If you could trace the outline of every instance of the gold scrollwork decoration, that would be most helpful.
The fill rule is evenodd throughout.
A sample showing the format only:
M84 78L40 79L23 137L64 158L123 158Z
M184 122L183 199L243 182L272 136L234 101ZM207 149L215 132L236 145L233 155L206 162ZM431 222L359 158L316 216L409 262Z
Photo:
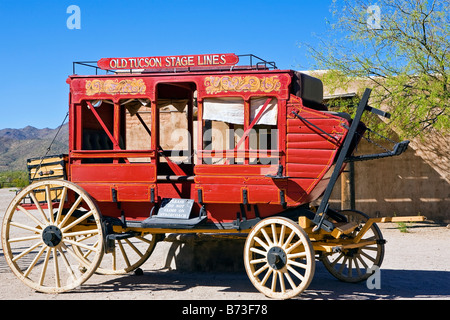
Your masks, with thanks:
M142 79L128 79L120 80L116 79L112 80L100 80L96 79L91 81L90 80L86 81L86 94L90 96L96 94L100 93L113 94L144 94L146 91L146 86Z
M262 92L267 93L275 91L279 91L281 88L281 84L278 76L266 77L261 78L254 76L224 76L220 77L214 76L210 76L205 78L204 84L206 88L206 92L209 94L213 94L223 92Z

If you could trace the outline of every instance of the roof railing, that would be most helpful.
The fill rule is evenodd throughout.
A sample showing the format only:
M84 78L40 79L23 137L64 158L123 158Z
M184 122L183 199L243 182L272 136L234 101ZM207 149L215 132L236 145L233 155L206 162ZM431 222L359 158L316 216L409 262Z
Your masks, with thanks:
M91 69L95 69L95 75L104 74L133 73L159 73L163 72L168 73L176 73L200 71L221 71L244 70L264 70L277 69L276 63L272 61L267 61L253 54L246 54L242 55L238 55L239 59L239 63L234 66L216 66L208 68L189 67L177 68L144 69L135 69L119 70L121 71L107 69L107 70L102 69L97 65L97 61L77 61L73 62L73 75L77 74L77 68L79 72L81 67L86 67Z

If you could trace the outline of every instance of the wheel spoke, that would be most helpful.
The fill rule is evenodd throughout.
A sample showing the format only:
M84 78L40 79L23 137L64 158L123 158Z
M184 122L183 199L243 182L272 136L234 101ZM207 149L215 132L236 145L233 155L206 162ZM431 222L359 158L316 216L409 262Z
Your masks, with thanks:
M295 289L297 287L294 282L292 278L289 273L290 272L285 271L287 272L284 272L284 275L287 279L292 289Z
M19 260L21 258L35 249L41 245L45 244L41 241L40 241L35 244L22 252L18 255L13 258L12 261L15 262Z
M260 250L256 248L252 247L251 249L250 247L250 251L251 251L258 254L265 256L267 255L267 252Z
M28 267L24 274L25 277L29 277L28 276L32 270L35 266L38 261L46 249L47 247L43 245L41 249L35 257L31 263Z
M264 263L268 260L265 258L261 258L259 259L255 259L250 261L251 264L255 264Z
M274 222L272 225L271 223L272 236L273 240L273 244L276 245L278 244L277 233L276 229L276 225Z
M145 237L140 236L136 236L136 238L148 244L152 244L153 241L145 238Z
M287 253L287 258L289 259L304 258L308 255L307 254L306 252L298 252L300 253L288 254Z
M347 265L348 258L349 257L345 256L343 261L340 267L339 272L339 273L343 274L343 272L345 268Z
M257 242L262 246L263 246L266 251L268 251L269 250L269 246L265 243L258 237L257 238L255 235L254 240Z
M77 240L78 241L83 241L92 237L99 234L99 231L95 229L91 230L86 230L73 232L69 232L64 234L65 237L75 237L85 235L89 235L91 236L87 237Z
M74 281L76 280L76 276L66 256L61 247L58 250L60 253L67 271L71 276ZM67 251L67 247L65 247L66 249Z
M121 253L124 259L127 266L128 268L131 265L127 254L126 253L126 252L121 241L119 239L118 243Z
M115 248L111 254L112 258L111 265L112 270L115 271L117 270L117 260L116 251Z
M87 259L91 253L96 252L96 251L91 250L87 250L85 254L84 253L83 258ZM99 247L98 246L99 241L97 240L92 246L95 248ZM77 240L79 242L83 241L91 237L87 237Z
M278 271L275 271L274 269L273 273L271 287L272 292L275 292L276 290L276 286L278 275Z
M82 222L92 215L93 211L91 210L83 215L79 218L74 221L70 224L61 229L62 232L64 232L68 230Z
M306 264L300 263L293 260L288 260L287 263L288 265L292 265L305 269L309 268L308 267Z
M83 199L80 194L80 196L77 199L73 204L69 211L68 212L65 216L64 218L58 226L60 228L62 228L71 216L73 213L78 207Z
M376 251L380 250L376 247L372 247L366 246L367 247L362 247L361 250L365 250Z
M52 200L51 196L50 185L47 184L45 187L46 196L47 200L47 202L49 213L50 222L53 224L54 224L54 218L53 211Z
M40 205L39 201L37 199L33 190L29 192L29 196L31 197L34 204L37 208L41 215L44 220L45 223L49 223L49 221L45 213Z
M143 253L136 248L136 246L132 243L131 243L129 239L124 239L127 244L137 253L139 257L142 257L143 255Z
M286 249L286 253L289 253L290 252L296 248L301 244L302 244L302 240L301 239L299 240L293 245Z
M61 247L65 249L67 253L68 253L74 258L78 261L79 264L85 266L87 262L88 261L84 260L79 256L71 249L64 244L66 243L61 243ZM61 250L60 250L61 252L63 251Z
M304 276L302 275L289 265L287 265L287 269L299 279L302 281L304 281Z
M263 228L262 227L261 232L263 235L266 241L269 245L270 246L274 245L273 244L265 229Z
M47 251L42 268L40 277L39 282L40 285L42 286L44 282L45 276L47 269L48 263L51 253L51 247L50 249L48 246Z
M253 273L253 277L254 275L255 277L262 273L265 270L269 268L269 266L267 263Z
M364 260L359 254L357 258L361 263L362 263L365 269L368 269L369 268L365 261Z
M352 275L353 268L352 266L354 258L349 258L348 261L349 261L348 264L348 277L350 277L351 279Z
M54 269L55 281L55 285L57 288L61 287L59 271L59 268L57 254L57 250L56 248L52 248L54 263Z
M80 241L75 241L68 239L64 239L64 242L71 244L74 246L80 247L85 249L89 251L93 251L97 252L100 250L97 247L84 244L79 242Z
M67 192L68 188L66 187L64 187L62 191L61 197L59 202L59 206L56 218L55 219L55 224L58 225L60 221L64 205L65 199L67 195Z
M359 263L358 262L358 257L357 255L354 259L354 262L355 268L357 272L358 276L361 276L362 274Z
M281 292L284 293L286 292L285 281L284 282L284 277L282 272L278 270L278 272L277 272L279 280L280 280L280 284Z
M281 229L278 245L281 246L283 245L284 238L285 236L286 227L287 226L283 225L282 224Z
M41 235L35 235L33 236L23 237L8 239L8 243L12 243L16 242L25 241L41 239Z
M362 251L361 252L360 254L365 257L372 262L375 263L376 259L373 257L372 257L366 253Z
M23 229L31 231L37 233L39 233L43 230L41 229L40 229L26 225L20 223L14 222L11 221L10 224L12 226Z
M22 206L18 205L17 208L28 217L35 222L35 223L43 228L45 228L45 224L44 224L36 218L29 212L24 208Z
M263 285L264 286L267 281L272 273L273 273L273 269L269 268L263 279L261 281L261 285Z
M282 246L283 249L286 249L287 245L289 245L294 237L295 235L295 234L294 230L292 230L288 238L284 244Z
M343 257L344 259L344 255L341 251L341 253L339 253L338 257L330 264L333 268Z

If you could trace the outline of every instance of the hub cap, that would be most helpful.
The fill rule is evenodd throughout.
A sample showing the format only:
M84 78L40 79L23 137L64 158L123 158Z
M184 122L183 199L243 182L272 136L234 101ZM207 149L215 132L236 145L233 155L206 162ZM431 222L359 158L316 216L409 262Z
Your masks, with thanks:
M60 229L58 227L54 226L49 226L44 229L42 234L42 238L45 244L50 247L54 247L58 245L61 242L62 238L62 233Z
M287 257L285 251L280 247L273 247L268 251L267 255L267 259L268 263L273 269L277 270L281 269L285 266L287 261Z

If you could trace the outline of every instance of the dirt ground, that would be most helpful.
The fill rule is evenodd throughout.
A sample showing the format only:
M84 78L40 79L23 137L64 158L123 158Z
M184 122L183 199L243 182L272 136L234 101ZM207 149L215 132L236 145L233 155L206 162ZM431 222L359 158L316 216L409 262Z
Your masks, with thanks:
M405 234L399 231L396 224L380 224L383 235L387 241L385 255L380 274L380 289L369 289L365 282L355 284L340 282L327 272L321 263L317 263L315 275L312 282L306 291L294 299L307 300L407 300L411 299L428 300L450 300L450 228L428 221L421 223L414 223ZM198 301L213 300L223 300L234 301L238 300L255 301L268 299L253 287L245 272L183 272L172 270L166 266L167 253L171 244L165 241L157 244L155 251L149 259L142 267L143 275L130 274L119 276L111 276L95 274L80 287L70 292L57 295L38 293L23 284L10 270L5 260L2 249L0 251L0 300L194 300ZM5 189L0 189L0 216L2 220L5 210L15 193Z

